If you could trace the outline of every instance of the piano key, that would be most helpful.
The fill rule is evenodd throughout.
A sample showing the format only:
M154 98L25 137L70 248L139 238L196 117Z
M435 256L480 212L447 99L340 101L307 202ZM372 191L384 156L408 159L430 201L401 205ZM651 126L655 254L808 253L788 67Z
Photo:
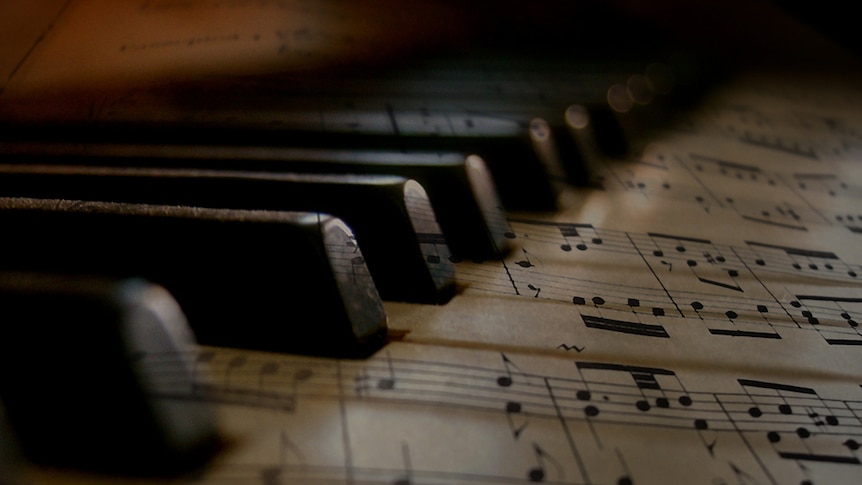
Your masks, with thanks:
M422 112L409 110L397 112L390 106L374 111L359 112L341 109L321 113L316 107L312 112L295 108L278 111L279 122L263 126L232 121L196 123L188 120L175 122L158 120L126 121L93 124L38 123L30 124L15 122L0 125L0 131L12 135L11 141L73 142L187 145L282 147L320 149L394 151L406 153L421 152L448 153L452 152L478 155L487 163L503 205L512 210L553 210L557 208L557 189L551 182L549 174L558 173L559 169L544 166L548 159L540 157L533 146L537 143L531 136L529 121L513 120L498 116L449 112L442 113L439 120L431 124L424 122ZM327 119L326 125L321 127L321 116Z
M193 360L197 344L176 301L162 287L138 279L118 280L79 276L19 273L0 273L0 312L3 323L0 339L0 392L15 451L36 464L113 473L143 475L172 475L192 470L208 461L222 447L214 412L196 388L202 369ZM156 356L157 366L154 359L142 359L142 355Z
M17 484L21 483L18 479L21 473L22 462L26 461L22 456L17 441L13 435L2 403L2 398L0 398L0 470L4 470L4 475L0 482L5 485Z
M654 64L647 67L646 73L636 73L622 81L608 85L604 102L575 106L585 106L590 114L596 146L607 156L620 158L637 153L642 149L645 141L651 138L654 131L668 122L672 113L682 108L689 94L684 85L676 82L671 67L664 64Z
M71 123L22 125L19 118L6 132L11 138L78 142L188 144L197 146L254 145L270 147L296 147L414 151L453 151L479 154L489 166L504 206L512 210L555 210L559 182L583 184L588 178L565 124L565 110L572 102L600 106L610 120L619 125L607 103L608 87L634 79L653 81L656 64L674 68L668 63L649 63L639 53L607 60L561 55L560 51L499 56L483 50L452 58L423 59L387 68L320 76L309 73L248 79L235 78L149 90L115 100L93 101L100 107L96 115L88 109L87 119L72 119Z
M352 73L343 79L291 78L281 86L266 85L262 92L276 93L273 97L279 100L291 99L280 113L264 110L260 114L270 117L274 123L283 124L284 113L309 103L308 98L314 99L314 109L320 109L323 122L337 122L338 116L326 117L327 113L342 112L341 116L357 130L372 126L386 126L385 112L404 117L403 125L446 130L459 122L451 120L495 119L516 122L528 136L551 181L584 184L586 173L580 165L564 123L564 108L573 101L604 101L608 86L643 68L643 58L627 63L592 60L588 61L554 57L553 62L533 53L527 57L507 56L502 60L483 51L454 59L424 60L415 65L386 70L381 74L376 70ZM229 102L217 110L205 110L210 117L223 110L224 117L240 123L254 121L254 115L232 111ZM191 115L183 118L207 122ZM246 98L245 107L256 104ZM189 113L195 108L184 106Z
M622 136L616 124L612 123L604 130L604 136L611 139L600 139L596 132L596 113L591 111L587 106L580 104L573 104L566 108L565 117L566 125L571 137L574 149L586 175L599 173L604 155L610 155L609 151L623 149L618 154L625 153L625 145ZM611 150L601 148L602 143L608 143Z
M395 176L271 173L257 172L150 168L7 165L0 168L0 196L48 198L238 209L325 212L341 218L354 232L381 297L388 300L428 303L441 303L451 298L455 291L454 269L447 244L422 186L413 180Z
M500 256L508 250L509 242L502 204L485 161L475 155L395 152L245 147L235 146L144 145L130 144L0 143L0 154L4 164L51 164L128 167L195 168L274 172L398 175L418 181L426 191L453 257L469 259L485 259Z
M4 253L0 260L0 271L22 271L93 274L114 277L139 277L163 286L178 300L199 343L276 351L360 357L379 348L387 334L386 313L351 230L341 220L324 214L269 211L255 211L52 199L0 198L0 226L4 231Z
M314 96L318 105L330 100L334 103L352 96L350 104L374 107L384 104L426 112L428 119L447 111L478 114L514 120L531 127L531 134L548 133L547 148L535 147L552 181L583 185L589 182L590 172L583 162L583 141L586 135L573 136L566 118L566 108L570 106L586 106L592 114L591 145L602 148L599 154L620 157L636 155L654 130L666 125L674 114L697 100L699 95L715 82L721 67L708 56L692 57L677 45L651 47L635 52L627 45L611 55L583 56L565 50L548 53L529 50L526 54L508 52L500 57L483 52L435 61L424 60L386 71L383 75L355 73L341 79L297 81L287 88L287 97L301 95ZM628 109L613 109L609 94L615 92L630 102ZM226 108L234 120L242 123L254 118L240 115L228 107L208 111L210 116ZM184 113L191 107L178 102ZM271 87L281 95L286 91ZM550 151L548 156L542 157L542 151Z
M163 91L149 90L129 108L125 98L116 102L105 101L95 124L78 119L69 124L49 125L36 124L26 131L20 119L5 134L20 139L132 143L245 145L410 151L452 151L481 155L490 168L504 206L510 210L556 209L556 188L553 182L563 180L573 167L563 167L556 153L560 138L568 136L562 127L564 104L554 102L553 88L579 99L597 90L582 86L588 83L605 85L567 64L566 74L572 78L555 79L554 86L531 89L531 80L522 77L537 68L544 74L553 64L521 58L513 65L493 62L482 53L465 59L452 59L397 68L351 72L349 76L278 78L268 84L258 79L245 87L241 78L193 85L187 92L185 86L172 86ZM526 93L513 95L505 85L503 97L495 88L509 80L517 91L527 85ZM415 77L440 74L431 84ZM577 166L569 178L583 182ZM482 75L496 79L491 87Z

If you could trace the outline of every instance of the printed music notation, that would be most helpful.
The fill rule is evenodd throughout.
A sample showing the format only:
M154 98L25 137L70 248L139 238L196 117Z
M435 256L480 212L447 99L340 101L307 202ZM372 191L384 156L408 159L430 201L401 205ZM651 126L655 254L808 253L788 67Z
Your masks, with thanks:
M471 261L448 258L433 233L423 238L426 256L451 259L462 291L445 305L386 304L396 339L368 360L334 360L203 347L193 358L201 374L192 388L172 386L168 368L159 395L165 399L213 399L220 413L222 427L235 443L191 484L365 483L395 484L486 483L626 484L659 483L825 484L851 482L862 473L859 448L862 441L862 332L862 256L859 241L857 134L850 129L857 111L831 109L829 100L797 96L777 80L770 91L756 90L759 80L741 79L661 134L640 154L628 160L603 160L591 188L565 188L560 211L548 214L510 213L494 228L511 241L515 249L501 260ZM783 141L751 143L754 135L737 136L742 128L780 134Z
M328 1L284 0L231 1L209 0L180 1L170 0L140 0L117 2L98 0L50 0L27 6L24 2L9 2L0 10L7 18L19 20L20 25L8 26L18 36L5 36L0 63L0 93L7 97L45 94L57 89L75 91L83 89L123 87L225 74L258 74L284 70L301 70L365 60L385 59L442 38L463 36L461 20L450 9L434 2L419 2L410 9L396 8L399 4L384 0L365 6ZM394 43L387 29L392 25L402 26L407 34ZM427 22L427 17L449 16L448 23Z
M321 359L204 347L192 357L199 374L194 386L178 387L166 367L158 395L169 400L212 399L232 446L190 483L271 485L295 483L395 484L542 483L579 485L664 483L721 484L847 484L862 475L859 446L862 441L862 244L862 182L857 159L862 151L862 95L856 86L790 76L736 78L660 134L635 157L598 160L589 187L566 187L561 195L562 209L552 214L511 213L493 229L510 239L515 249L500 261L453 260L430 232L421 241L429 262L452 259L461 290L447 305L386 304L395 339L367 361ZM408 96L396 99L346 92L331 100L327 129L432 132L513 123L508 114L481 109L481 100L452 99L441 105ZM105 31L102 55L116 66L170 52L195 53L252 46L273 63L308 58L320 32L289 29L274 17L264 30L240 31L237 23L210 35L177 30L145 41ZM150 91L135 90L92 99L78 107L95 120L121 119L125 115L161 113L164 117L257 115L266 123L277 121L278 112L161 112L160 99L148 106ZM554 93L564 92L566 85L513 78L504 83L481 79L470 85L479 93L516 93L529 105ZM39 78L39 65L19 69L16 63L2 66L1 96L10 96ZM283 2L192 2L202 9L281 10ZM142 1L135 6L161 17L181 14L190 2ZM75 15L103 14L104 1L75 1ZM344 271L354 271L353 240L344 245ZM248 77L237 84L240 95L254 90ZM48 49L36 63L51 64L57 52ZM314 316L297 316L292 324L314 324ZM333 14L310 9L307 16ZM159 363L157 354L141 357Z
M589 326L667 337L664 328L646 321L685 319L705 322L712 334L768 338L782 338L776 328L814 330L835 345L861 345L862 339L852 309L861 299L851 296L859 291L860 265L844 263L835 253L748 241L737 247L717 244L705 239L656 233L634 234L612 230L598 230L590 224L560 223L537 220L510 219L513 237L521 250L492 270L487 263L459 263L458 271L464 284L475 290L570 302L606 314L600 319L609 325L602 327L592 317L584 322ZM820 280L835 286L828 294L807 295L800 288ZM615 266L633 274L622 283L618 275L604 269ZM607 317L614 314L623 316L621 320ZM801 285L792 293L793 284Z
M172 385L170 368L165 368L161 396L180 399L212 398L228 411L246 415L245 429L234 429L238 441L252 440L254 453L216 467L204 483L291 483L294 479L355 483L653 483L659 476L663 481L693 483L820 483L824 476L839 483L858 475L862 429L862 391L858 384L837 381L819 382L816 377L787 374L773 380L749 379L717 363L713 368L675 370L670 368L585 360L558 355L534 355L405 344L392 348L367 361L337 361L205 348L192 358L209 369L204 385ZM144 356L158 363L160 355Z

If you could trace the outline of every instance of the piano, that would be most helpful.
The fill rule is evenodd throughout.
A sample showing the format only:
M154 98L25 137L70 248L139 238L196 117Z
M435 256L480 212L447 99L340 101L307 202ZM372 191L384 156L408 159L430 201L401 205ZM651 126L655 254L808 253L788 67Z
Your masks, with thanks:
M644 6L634 2L394 2L163 0L128 2L67 0L0 6L0 218L5 256L1 258L0 483L415 484L850 483L862 474L861 252L859 59L856 47L788 2L661 2Z

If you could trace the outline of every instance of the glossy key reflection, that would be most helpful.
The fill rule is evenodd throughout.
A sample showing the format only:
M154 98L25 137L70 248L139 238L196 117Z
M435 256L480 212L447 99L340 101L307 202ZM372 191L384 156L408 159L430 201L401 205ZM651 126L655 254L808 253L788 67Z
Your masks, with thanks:
M341 220L324 214L213 209L189 207L21 198L0 198L0 224L5 229L4 254L0 259L0 271L47 271L65 274L87 273L114 277L140 277L165 287L178 301L198 341L203 344L302 353L361 357L381 346L387 334L386 313L352 232Z

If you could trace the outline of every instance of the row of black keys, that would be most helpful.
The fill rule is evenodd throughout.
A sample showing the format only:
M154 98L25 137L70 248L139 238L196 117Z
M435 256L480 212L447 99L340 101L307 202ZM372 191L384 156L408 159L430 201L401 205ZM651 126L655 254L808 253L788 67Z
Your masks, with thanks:
M0 260L0 269L142 277L165 286L179 301L201 343L278 351L360 355L372 351L386 329L381 300L442 304L456 292L453 260L500 258L510 249L504 211L555 210L559 184L585 184L591 159L604 154L621 155L668 110L667 105L687 99L687 85L674 86L672 64L650 64L642 72L595 75L587 95L575 69L558 73L553 64L526 62L513 68L507 64L491 77L517 78L530 74L547 81L553 95L508 95L503 99L492 91L480 96L485 85L471 80L477 74L456 64L438 81L394 100L366 92L363 101L382 110L392 121L378 130L379 112L362 118L363 109L339 108L339 85L330 79L322 84L328 96L311 104L328 104L326 113L302 109L302 101L314 97L313 85L271 95L282 104L271 124L231 119L231 108L204 109L190 102L186 112L169 103L116 114L114 119L94 121L13 123L0 126L0 219L7 235L6 249L16 257ZM394 109L437 96L439 108L411 117L409 109ZM357 117L358 128L341 125L320 127L318 117L335 119ZM315 324L285 324L303 307L314 313ZM153 114L181 110L180 120L164 120ZM429 119L461 124L443 132ZM418 82L404 73L397 85L411 86ZM205 110L216 122L190 119ZM499 85L514 92L521 81ZM568 102L586 95L590 103ZM232 104L221 95L216 106Z
M184 361L195 343L357 358L379 349L387 337L387 317L382 300L442 304L456 291L453 260L499 258L507 252L509 238L499 195L485 161L478 155L241 148L174 147L165 154L162 147L90 145L82 157L74 154L82 147L7 143L0 166L0 225L5 229L0 277L0 306L6 324L0 344L0 396L19 451L37 463L128 474L173 474L203 462L221 446L215 421L203 401L179 402L159 398L159 380L169 375L173 387L194 388L193 363ZM173 167L217 160L235 166L216 169L147 167L138 160L168 160ZM149 355L167 356L156 371L138 359ZM272 164L271 170L237 170L251 162ZM117 421L104 419L109 410L124 414ZM5 440L0 418L0 449Z
M0 143L0 222L7 236L4 270L35 271L141 277L165 286L179 301L201 343L279 351L348 355L368 353L386 330L381 300L442 304L455 293L454 260L498 258L510 249L504 210L554 210L558 183L584 183L583 162L592 140L589 112L573 105L566 113L567 133L554 133L548 123L535 118L521 134L491 132L482 137L426 137L427 150L394 151L368 147L367 141L354 136L356 149L294 148L282 148L271 142L248 145L245 134L182 131L186 144L156 144L162 134L176 136L162 127L123 126L99 127L100 140L72 143L62 138L86 140L93 127L39 127L40 132L62 133L50 142L27 141L26 130L17 127L18 140ZM561 135L578 145L577 158L562 167L556 147ZM279 132L278 142L301 145L309 139L298 132ZM192 142L205 136L215 140L242 138L247 144L198 145ZM290 323L304 307L313 313L313 321L299 325ZM144 144L122 139L128 131L151 142ZM427 151L442 144L446 148L460 147L461 151Z
M616 113L608 106L568 105L557 122L523 116L512 129L471 130L470 135L425 136L402 132L395 138L375 135L286 129L266 130L150 123L13 125L1 131L10 135L0 143L0 219L5 257L0 260L0 307L8 324L0 343L0 392L9 422L25 455L36 462L136 474L173 473L205 460L218 445L218 432L207 410L158 397L158 378L139 358L144 355L168 355L173 385L195 387L183 350L193 343L357 358L378 350L387 338L385 300L442 304L456 293L453 260L501 258L509 249L505 211L555 209L558 183L584 184L588 159L601 151L618 155L643 127L637 109L649 110L645 101L635 109ZM101 415L108 410L124 409L120 426ZM61 414L52 408L57 396L65 396ZM38 342L36 351L22 342Z

